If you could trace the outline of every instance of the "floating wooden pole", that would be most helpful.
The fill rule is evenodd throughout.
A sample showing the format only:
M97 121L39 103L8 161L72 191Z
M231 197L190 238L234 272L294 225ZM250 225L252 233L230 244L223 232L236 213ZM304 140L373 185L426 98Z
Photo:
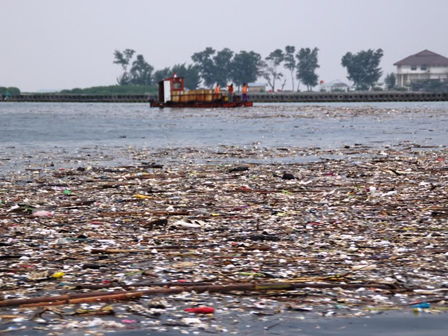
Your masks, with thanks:
M256 291L279 290L293 290L299 288L335 288L337 287L349 289L365 287L384 289L392 289L392 287L384 284L344 284L338 283L336 284L324 283L239 283L238 284L222 285L206 285L165 288L158 288L141 291L96 292L77 294L70 294L27 299L17 299L0 301L0 307L33 307L49 305L57 305L87 303L110 301L125 301L133 299L138 299L144 296L165 294L163 295L178 294L184 292L193 291L200 293L204 292L225 293L233 291Z

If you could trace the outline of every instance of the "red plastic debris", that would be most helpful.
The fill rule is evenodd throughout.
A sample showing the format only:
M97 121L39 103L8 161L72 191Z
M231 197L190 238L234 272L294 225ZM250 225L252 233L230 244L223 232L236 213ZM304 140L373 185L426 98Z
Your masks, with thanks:
M236 188L236 190L241 191L252 191L252 189L246 186L242 186L238 188Z
M183 310L190 313L201 314L213 314L215 310L211 307L198 307L196 308L187 308Z

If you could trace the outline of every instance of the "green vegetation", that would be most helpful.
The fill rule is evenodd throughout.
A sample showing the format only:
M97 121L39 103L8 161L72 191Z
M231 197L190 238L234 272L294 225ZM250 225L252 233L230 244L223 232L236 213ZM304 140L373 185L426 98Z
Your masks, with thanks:
M158 70L154 72L153 79L154 83L157 83L163 80L172 76L173 74L173 73L169 67L167 67L161 70Z
M179 64L175 65L171 68L168 67L154 72L154 67L149 64L145 59L143 55L138 54L134 60L135 51L131 49L126 49L122 52L115 50L113 63L122 66L123 72L117 79L117 83L121 86L131 86L135 87L140 86L150 86L155 85L160 81L176 73L180 76L185 77L186 82L185 85L187 89L195 89L199 84L200 79L199 74L199 69L195 66L183 64ZM139 91L142 89L128 89L131 91ZM129 70L127 69L131 66Z
M212 48L208 47L204 51L193 54L192 59L199 73L200 78L205 86L212 87L217 83L223 87L232 81L235 85L240 86L245 83L254 82L260 74L261 56L253 51L243 51L236 53L227 48L217 52L217 51Z
M368 89L374 86L381 76L382 72L379 66L383 53L382 49L374 50L370 49L366 51L361 51L356 54L352 54L351 52L346 53L342 58L341 62L342 66L347 68L348 76L347 78L352 81L358 90Z
M295 86L294 75L296 71L297 67L297 63L295 59L295 47L293 46L287 46L285 47L284 60L284 67L288 70L290 71L292 90L293 91L295 90Z
M275 85L277 80L281 80L283 74L278 69L280 65L284 60L284 55L282 49L277 49L272 52L265 59L265 61L262 66L262 75L264 79L268 82L268 84L271 88L271 90L275 92Z
M303 84L307 85L309 90L316 85L318 77L314 72L318 68L317 57L318 49L301 49L299 53L295 54L296 47L286 45L285 50L277 49L272 52L263 60L259 54L253 51L241 51L237 54L228 48L217 51L209 46L200 52L194 53L191 58L193 65L179 64L154 71L153 67L145 61L143 55L138 55L134 59L135 51L127 48L123 51L114 50L114 63L122 67L123 73L116 79L119 85L137 86L142 85L155 85L159 82L176 74L185 78L185 85L187 89L195 89L202 84L207 87L212 87L218 84L223 87L230 83L234 83L238 88L245 83L255 82L259 76L265 78L273 91L275 91L276 82L284 77L281 71L282 64L290 73L293 89L295 89L295 78L299 79ZM285 84L286 79L282 85L282 90Z
M137 55L136 59L132 61L135 51L131 49L127 49L122 52L116 50L114 53L114 63L122 66L124 72L117 80L118 85L152 85L152 73L154 69L151 65L147 63L142 55ZM131 64L130 70L128 72L128 66Z
M212 58L216 51L213 48L209 47L204 50L204 51L193 54L192 58L193 62L197 65L199 69L200 75L205 85L209 87L213 86L217 81L215 74L215 70L216 66Z
M384 82L385 82L387 90L391 90L395 89L396 85L396 77L394 73L391 73L387 75Z
M232 76L231 66L232 68L232 60L234 53L229 48L225 48L222 50L217 52L213 58L213 62L214 66L213 71L216 83L220 83L220 86L224 86L228 84L232 79L231 74Z
M117 79L117 85L103 86L62 90L60 94L134 95L151 94L158 94L158 82L175 75L185 78L185 88L192 90L202 86L212 88L218 83L222 88L231 83L239 87L246 83L256 82L258 78L263 77L270 87L271 91L275 91L279 80L284 82L279 86L283 90L286 80L281 68L287 71L290 78L293 92L296 88L295 80L297 80L297 92L301 82L310 91L318 84L319 76L315 73L320 66L318 62L318 48L302 48L298 50L295 46L288 45L283 49L276 49L263 59L261 55L253 51L245 51L235 52L226 47L219 51L209 47L200 52L196 52L191 56L192 64L183 63L160 69L156 69L146 61L143 55L136 53L134 49L115 50L113 54L113 63L119 65L123 71ZM383 90L375 86L382 74L379 64L383 56L383 49L371 50L361 50L355 54L348 52L341 59L342 66L346 68L348 74L347 78L354 83L356 90L364 91L368 90L379 91ZM419 81L412 84L411 89L397 88L397 79L395 73L389 73L384 80L386 89L400 91L408 90L431 92L439 92L448 90L448 84L438 81ZM20 89L13 87L0 87L0 95L20 95Z
M0 95L6 95L4 96L13 95L20 95L21 91L16 87L0 87Z
M248 52L246 51L242 51L239 53L235 54L234 58L233 58L231 70L232 74L232 78L234 82L237 86L241 86L245 83L255 82L260 74L260 66L262 62L261 57L259 54L252 51Z
M316 69L320 67L318 63L318 48L314 48L312 51L310 48L302 48L296 56L298 60L298 66L297 79L301 81L305 85L307 86L307 90L311 92L312 88L318 84L318 75L315 73Z
M425 80L421 80L417 81L411 83L411 91L428 92L446 92L448 87L448 82L443 82L439 80L434 80L429 79Z
M112 86L101 86L82 89L81 88L77 88L70 90L64 90L60 91L60 94L86 94L109 95L130 95L157 94L158 90L157 86L151 85L153 86L140 86L118 85L114 85Z

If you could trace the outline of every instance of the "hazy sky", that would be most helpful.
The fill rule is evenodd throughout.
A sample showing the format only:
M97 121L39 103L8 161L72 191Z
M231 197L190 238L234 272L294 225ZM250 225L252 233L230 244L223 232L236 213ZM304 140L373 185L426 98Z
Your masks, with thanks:
M191 55L210 46L218 50L226 47L236 52L243 50L259 52L264 59L271 51L287 46L319 48L319 78L327 82L336 79L346 81L346 71L340 64L342 56L349 51L354 53L361 50L383 48L384 54L381 65L385 74L394 71L393 63L427 48L448 58L448 0L272 0L96 0L0 0L0 86L17 86L23 91L32 91L45 89L65 89L116 84L116 78L122 73L121 68L113 63L113 50L133 49L157 69L183 62L191 63Z

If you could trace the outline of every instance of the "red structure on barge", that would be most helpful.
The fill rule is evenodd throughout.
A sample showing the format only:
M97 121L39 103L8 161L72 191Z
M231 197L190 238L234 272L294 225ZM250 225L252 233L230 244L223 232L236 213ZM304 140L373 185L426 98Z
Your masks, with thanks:
M162 108L166 107L185 108L224 108L247 107L253 106L253 102L242 102L239 96L230 101L228 96L221 93L215 93L211 90L196 90L184 91L184 78L174 76L159 82L159 101L150 100L150 107L157 107Z

